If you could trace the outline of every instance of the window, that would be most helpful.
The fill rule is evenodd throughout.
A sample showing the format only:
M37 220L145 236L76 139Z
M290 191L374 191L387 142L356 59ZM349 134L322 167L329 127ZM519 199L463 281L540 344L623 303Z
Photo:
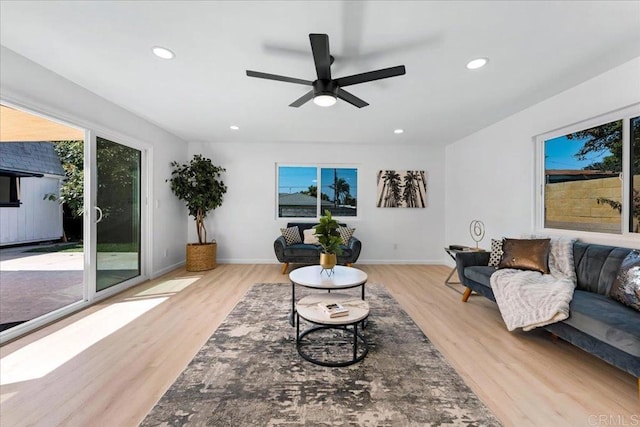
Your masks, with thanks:
M629 206L630 211L629 220L629 231L639 233L640 231L640 115L630 119L630 170L629 175L630 179Z
M617 234L630 232L639 233L640 207L640 119L637 105L605 117L551 134L543 135L537 138L542 150L541 163L543 167L540 202L541 208L539 225L545 228Z
M323 214L325 210L329 210L334 216L357 216L357 168L338 168L315 166L278 166L278 179L277 183L278 202L278 218L317 218Z
M8 174L0 174L0 207L20 207L19 192L19 184L20 182L18 177L14 175Z

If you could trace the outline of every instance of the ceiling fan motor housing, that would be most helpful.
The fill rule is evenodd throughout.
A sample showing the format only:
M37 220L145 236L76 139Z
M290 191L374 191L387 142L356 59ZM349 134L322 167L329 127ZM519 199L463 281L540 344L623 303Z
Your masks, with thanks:
M339 87L334 80L321 80L319 79L313 82L314 96L325 95L329 95L335 97L337 97Z

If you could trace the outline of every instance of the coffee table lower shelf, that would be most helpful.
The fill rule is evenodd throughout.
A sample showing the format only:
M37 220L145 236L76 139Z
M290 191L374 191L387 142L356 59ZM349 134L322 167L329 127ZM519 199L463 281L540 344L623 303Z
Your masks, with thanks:
M330 367L344 367L360 362L365 358L369 350L369 345L363 334L358 331L359 325L363 325L369 314L369 308L368 303L359 298L343 294L330 293L332 294L316 294L307 296L298 302L296 312L296 344L297 350L301 357L310 362L318 365ZM328 345L311 339L313 335L320 335L321 331L340 330L347 332L346 337L351 338L352 349L347 360L344 356L340 360L320 359L312 355L307 351L310 347ZM333 318L327 317L318 306L319 302L326 303L339 303L348 308L350 313L346 316ZM301 332L300 326L301 318L315 325L308 329Z

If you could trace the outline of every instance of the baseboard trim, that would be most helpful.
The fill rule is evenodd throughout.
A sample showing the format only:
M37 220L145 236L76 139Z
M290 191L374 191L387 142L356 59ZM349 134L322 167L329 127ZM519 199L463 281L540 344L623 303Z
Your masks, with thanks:
M360 259L353 265L356 266L359 264L378 264L401 265L446 265L442 259L432 260L387 260L365 259ZM280 264L277 260L269 259L224 259L218 258L217 262L221 264Z
M374 264L403 265L441 265L443 264L442 260L406 260L402 260L390 259L386 260L372 259L362 259L364 260L359 260L353 265L362 264Z
M185 265L186 261L184 259L183 261L170 265L159 270L155 271L150 274L150 279L154 279L158 277L168 273L176 269Z

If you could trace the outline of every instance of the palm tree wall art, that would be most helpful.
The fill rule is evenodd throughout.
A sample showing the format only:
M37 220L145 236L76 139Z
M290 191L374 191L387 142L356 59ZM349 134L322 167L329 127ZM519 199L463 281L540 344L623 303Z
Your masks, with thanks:
M425 171L413 170L380 170L377 175L377 207L385 207L426 208L426 175Z

